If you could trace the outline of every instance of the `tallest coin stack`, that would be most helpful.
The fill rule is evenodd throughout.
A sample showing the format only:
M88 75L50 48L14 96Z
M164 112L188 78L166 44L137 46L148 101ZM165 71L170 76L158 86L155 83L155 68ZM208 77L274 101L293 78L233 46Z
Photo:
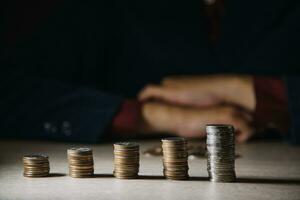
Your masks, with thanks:
M208 157L207 166L208 173L211 181L216 182L234 182L236 178L235 169L235 143L234 130L233 126L229 125L216 125L212 124L206 126L207 138L207 153Z

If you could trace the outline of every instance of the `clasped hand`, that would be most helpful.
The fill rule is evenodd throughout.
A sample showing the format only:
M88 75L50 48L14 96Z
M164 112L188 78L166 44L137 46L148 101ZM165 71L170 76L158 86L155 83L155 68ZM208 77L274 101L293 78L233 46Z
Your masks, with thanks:
M176 135L190 138L201 137L205 137L205 125L213 123L226 124L232 124L236 130L236 140L239 142L245 142L253 133L252 120L252 114L255 109L255 96L252 77L248 76L222 75L211 75L209 76L177 76L164 78L159 85L147 85L138 95L139 100L143 102L142 111L143 125L141 131L145 133L156 133L167 132L176 134Z

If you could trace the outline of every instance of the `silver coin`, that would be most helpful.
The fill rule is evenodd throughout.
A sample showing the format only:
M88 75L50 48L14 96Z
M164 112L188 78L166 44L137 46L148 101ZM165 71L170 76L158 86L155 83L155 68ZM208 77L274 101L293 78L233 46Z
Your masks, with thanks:
M235 170L235 138L234 127L230 125L222 124L210 124L206 126L207 138L207 170L211 181L216 182L231 182L235 181L236 177Z

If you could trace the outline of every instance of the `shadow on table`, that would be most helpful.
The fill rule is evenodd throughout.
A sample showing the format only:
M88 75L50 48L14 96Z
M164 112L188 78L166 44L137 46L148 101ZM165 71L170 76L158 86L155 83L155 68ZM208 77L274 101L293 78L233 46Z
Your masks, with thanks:
M259 184L278 184L295 185L300 185L300 179L292 179L274 178L264 178L252 177L248 177L246 178L237 178L237 183L242 183Z
M165 179L164 176L156 175L139 175L138 178L135 179L141 179L156 180ZM113 174L94 174L93 178L115 178Z
M154 180L165 180L166 178L162 175L139 175L137 179ZM93 178L115 178L113 174L94 174ZM206 177L190 177L187 181L206 181L209 179Z
M138 179L151 180L166 180L166 178L162 175L140 175L134 180ZM189 177L189 179L187 180L183 180L186 181L209 181L209 178L207 177ZM115 178L113 174L93 174L95 175L91 178Z
M113 174L94 174L92 178L114 178Z
M209 181L209 178L207 177L200 177L193 176L189 177L189 180L192 181Z
M246 178L237 178L237 179L236 183L240 183L259 184L277 184L296 185L300 185L300 179L288 179L270 178L252 178L248 177ZM160 175L140 175L138 179L153 180L165 180L166 178L164 176ZM183 180L186 181L209 181L209 177L202 177L192 176L187 180Z
M59 177L66 176L66 174L62 173L50 173L48 177L51 177L49 178L54 177Z
M165 179L165 177L161 175L139 175L139 178L137 179L141 179L156 180L160 180Z
M277 178L273 178L245 177L239 177L241 178L237 178L236 183L256 184L276 184L295 185L299 185L300 187L300 179L289 179ZM166 178L162 175L138 175L140 176L136 179L155 180L165 180ZM202 177L191 176L188 180L184 180L187 181L209 181L209 177ZM95 175L94 176L90 178L115 178L113 174L93 174ZM59 177L66 176L66 174L64 173L50 173L48 177Z
M156 180L166 180L166 178L162 175L141 175L140 174L139 179ZM208 177L189 177L189 179L185 180L181 180L184 181L207 181L209 180ZM179 179L178 181L180 181Z

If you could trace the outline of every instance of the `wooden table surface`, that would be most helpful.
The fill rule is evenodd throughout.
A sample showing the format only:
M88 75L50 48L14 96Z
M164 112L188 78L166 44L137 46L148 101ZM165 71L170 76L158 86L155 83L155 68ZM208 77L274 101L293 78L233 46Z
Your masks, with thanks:
M236 153L242 156L236 160L236 171L238 179L236 183L217 183L209 182L207 178L206 163L206 159L200 158L189 160L189 163L191 180L185 181L177 181L165 180L162 174L162 166L161 157L151 157L141 156L140 169L141 178L133 180L120 180L112 177L113 163L112 144L83 145L67 143L41 142L35 141L9 141L0 141L0 200L19 199L41 200L44 199L67 199L71 200L100 199L137 200L178 199L182 200L187 199L206 199L213 200L217 199L228 200L244 199L242 200L269 199L275 200L280 199L300 199L300 147L295 147L279 142L256 142L237 146ZM89 146L93 148L96 174L94 178L76 179L68 176L68 166L66 156L66 149L74 146ZM25 178L22 174L23 169L22 162L22 156L26 154L34 153L37 152L43 152L49 154L50 160L51 176L46 178ZM142 151L150 147L161 144L159 141L140 141Z

